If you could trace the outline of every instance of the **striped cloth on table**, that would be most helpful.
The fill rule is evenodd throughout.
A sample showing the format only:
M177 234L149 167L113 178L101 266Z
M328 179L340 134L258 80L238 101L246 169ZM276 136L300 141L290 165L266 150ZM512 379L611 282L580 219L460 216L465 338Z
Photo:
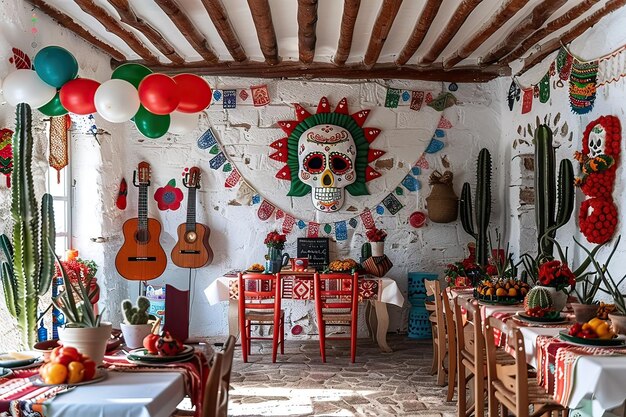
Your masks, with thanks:
M66 386L46 387L35 386L33 382L38 378L38 368L24 370L17 370L8 378L0 378L0 413L7 413L15 417L41 417L45 415L43 404L46 400L53 398L58 393L65 390Z

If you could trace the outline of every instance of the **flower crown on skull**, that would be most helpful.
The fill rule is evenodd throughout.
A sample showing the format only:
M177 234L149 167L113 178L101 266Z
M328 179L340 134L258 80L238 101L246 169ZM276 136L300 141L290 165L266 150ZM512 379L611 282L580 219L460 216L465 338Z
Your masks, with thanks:
M374 141L382 130L363 126L370 110L362 110L351 115L348 110L347 99L343 98L337 106L334 112L330 112L330 105L327 97L322 97L318 105L316 114L311 114L299 104L295 104L296 116L297 120L277 122L287 135L269 145L276 150L270 158L287 164L275 175L279 179L291 181L291 188L287 195L300 197L312 192L312 200L316 208L323 212L336 212L343 206L346 190L353 196L369 195L365 182L378 178L381 174L368 165L385 154L385 151L370 148L370 143Z

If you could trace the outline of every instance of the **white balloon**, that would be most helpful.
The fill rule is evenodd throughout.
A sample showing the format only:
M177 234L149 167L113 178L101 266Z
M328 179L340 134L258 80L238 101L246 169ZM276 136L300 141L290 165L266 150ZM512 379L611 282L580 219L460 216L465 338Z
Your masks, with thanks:
M4 79L3 86L3 96L10 105L15 106L20 103L24 103L28 104L33 108L38 108L46 104L53 99L56 94L56 88L48 84L41 80L35 71L28 69L20 69L11 73Z
M188 133L194 130L198 125L199 113L184 113L177 111L175 111L170 114L170 126L167 132L174 134L183 134Z
M94 98L94 104L99 115L106 120L113 123L119 123L128 121L138 112L140 105L140 101L137 89L132 84L127 81L119 79L111 79L101 84L96 91Z

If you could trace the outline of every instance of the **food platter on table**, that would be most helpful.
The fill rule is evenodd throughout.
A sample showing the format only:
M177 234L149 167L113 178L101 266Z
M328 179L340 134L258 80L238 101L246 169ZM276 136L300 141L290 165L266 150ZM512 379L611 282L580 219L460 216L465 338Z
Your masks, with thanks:
M593 339L589 338L583 338L569 335L567 331L559 331L559 338L567 342L577 345L585 346L608 347L626 347L626 336L621 335L615 338L611 339L601 339L597 338Z
M149 353L147 349L143 348L134 349L127 354L126 359L131 363L143 365L155 365L186 361L192 358L194 354L194 347L187 345L183 345L184 347L182 351L177 355L167 356Z
M571 321L567 317L562 314L556 317L537 317L528 315L525 311L518 311L515 317L522 321L530 323L549 324L562 324L568 323Z
M262 264L254 263L247 269L243 271L243 273L254 274L265 274L265 268Z
M86 385L93 384L101 381L107 378L108 374L106 369L102 368L98 368L93 378L87 381L83 381L76 383L47 384L39 376L34 382L33 380L33 385L37 386L48 387L66 386L70 387Z
M0 353L0 367L4 368L17 369L25 369L28 367L37 366L43 359L41 355L37 352L12 352L8 353Z
M517 305L522 303L522 301L515 299L489 299L476 297L477 301L478 299L478 304L487 305L495 305L512 306Z
M343 273L352 274L360 269L362 267L354 260L349 258L342 260L335 260L331 262L328 266L327 271L335 273Z

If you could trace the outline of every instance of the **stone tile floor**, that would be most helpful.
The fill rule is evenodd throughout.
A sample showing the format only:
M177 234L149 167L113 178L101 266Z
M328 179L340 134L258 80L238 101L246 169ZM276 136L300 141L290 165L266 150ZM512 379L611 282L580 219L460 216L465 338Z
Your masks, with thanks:
M445 402L445 387L436 386L434 377L430 375L432 342L410 340L403 336L389 336L388 342L394 353L381 353L376 344L366 339L359 339L356 364L349 363L349 341L327 341L327 364L322 363L319 354L319 345L317 341L286 341L284 357L279 354L277 363L271 363L271 343L263 341L253 341L253 353L247 364L242 362L240 346L236 348L231 381L229 416L375 416L379 417L398 416L455 417L457 404Z

